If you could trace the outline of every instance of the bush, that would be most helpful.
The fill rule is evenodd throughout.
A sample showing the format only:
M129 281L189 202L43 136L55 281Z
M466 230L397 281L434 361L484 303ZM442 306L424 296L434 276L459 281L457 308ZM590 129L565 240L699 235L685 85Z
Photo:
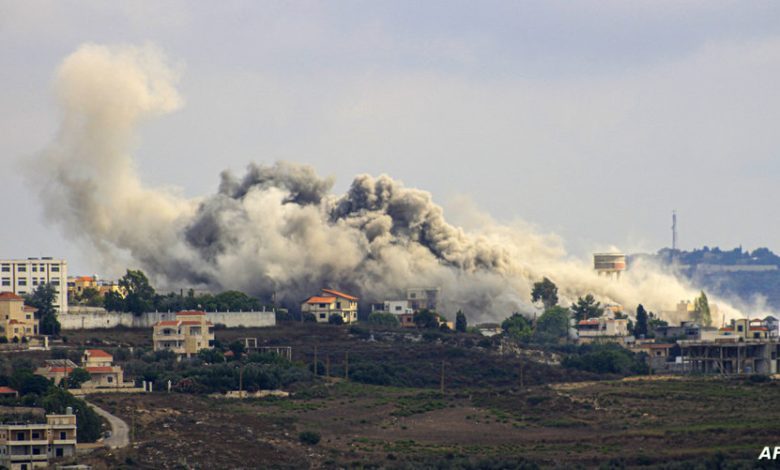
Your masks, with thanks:
M344 321L343 317L339 314L331 314L328 319L328 323L332 325L343 325Z
M367 320L369 324L385 326L392 327L399 327L399 322L397 316L391 313L374 312L369 315Z
M304 431L299 434L299 438L300 442L306 445L315 445L319 443L321 438L320 434L316 432L312 431Z

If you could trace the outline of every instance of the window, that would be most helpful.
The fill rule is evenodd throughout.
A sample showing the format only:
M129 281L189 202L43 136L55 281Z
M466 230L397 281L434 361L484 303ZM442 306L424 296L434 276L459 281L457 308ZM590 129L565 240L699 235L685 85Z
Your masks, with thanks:
M51 271L54 272L59 272L60 270L60 269L59 265L51 265Z
M17 441L24 441L25 439L24 433L22 432L17 432Z
M27 279L25 278L19 278L18 281L18 286L26 286L27 284Z
M67 433L63 431L61 431L60 434L60 440L66 440L67 438ZM60 448L59 450L61 450Z
M17 272L26 272L26 265L17 265Z
M41 453L41 449L38 447L33 447L32 450L32 454L35 455L40 455ZM34 439L36 439L35 434L33 438Z
M8 264L2 264L0 271L5 272L10 272L10 265Z
M37 286L38 284L38 278L34 277L32 279L32 284L33 286Z
M321 308L326 308L327 306L328 305L324 303L320 303L319 306Z
M40 439L40 435L39 432L35 431L33 431L32 434L32 439L35 440Z
M33 264L31 270L32 268L32 272L37 272L37 265Z
M55 456L57 457L61 457L64 455L63 452L63 448L59 447L55 449ZM62 433L63 435L65 434L63 433ZM65 439L64 436L63 439Z
M54 286L59 286L60 284L60 279L56 277L51 279L51 284Z
M396 311L400 311L402 310L402 306L398 305L396 307L395 305L395 309Z
M336 308L339 309L341 309L341 302L337 302L336 304Z
M321 313L320 315L320 319L324 319L326 318L326 314L325 313Z
M2 286L9 286L11 285L10 278L6 277L5 277L3 278L2 279Z
M415 297L416 299L416 293L410 293L410 298L414 299Z
M110 383L114 382L113 381L113 377L112 376L108 376L107 378L107 382Z

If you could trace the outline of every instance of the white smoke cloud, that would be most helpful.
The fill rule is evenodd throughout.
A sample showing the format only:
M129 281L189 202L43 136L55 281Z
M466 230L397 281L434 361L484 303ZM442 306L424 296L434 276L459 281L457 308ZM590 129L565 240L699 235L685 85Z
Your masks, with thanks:
M529 311L531 284L547 275L559 286L562 302L570 302L580 295L593 292L601 301L621 303L631 310L640 302L654 311L671 308L678 300L693 298L698 292L652 266L638 265L617 282L596 275L589 264L568 256L560 239L523 224L499 224L485 214L478 214L468 230L449 223L429 192L410 188L388 176L357 175L346 195L331 194L332 179L319 177L310 167L282 162L270 166L251 164L242 179L224 172L218 193L199 199L188 199L169 191L143 186L135 169L131 152L136 128L140 122L177 109L183 101L176 90L177 73L155 47L107 47L88 43L66 58L57 73L56 88L63 114L61 129L55 141L30 165L40 189L47 216L61 224L67 234L84 240L90 249L96 249L106 264L121 262L126 255L165 286L203 285L213 289L241 289L261 296L273 293L291 305L325 285L357 293L367 301L396 297L410 286L441 286L445 314L462 308L474 320L500 319L515 310ZM721 309L730 317L738 312L721 301Z

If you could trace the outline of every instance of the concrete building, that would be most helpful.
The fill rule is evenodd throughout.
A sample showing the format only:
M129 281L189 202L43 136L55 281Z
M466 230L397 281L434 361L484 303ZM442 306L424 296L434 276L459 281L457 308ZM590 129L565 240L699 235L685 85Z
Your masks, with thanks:
M103 296L104 296L109 292L117 292L124 298L125 292L120 287L118 283L114 281L102 280L95 276L69 276L67 279L67 284L68 298L72 301L76 298L82 295L85 289L93 289Z
M599 275L603 275L611 277L619 278L621 273L626 270L626 255L623 253L596 253L593 255L594 259L594 269Z
M58 384L72 373L75 369L79 367L76 363L68 359L53 359L44 361L44 366L38 367L35 371L35 375L40 375L52 381L56 384Z
M212 349L214 345L214 328L213 323L207 320L206 312L201 311L183 311L176 313L176 319L159 321L153 326L153 351L169 350L175 353L189 357L196 354L202 349Z
M63 415L46 415L46 423L10 423L0 424L0 465L11 470L30 470L36 468L47 468L49 464L49 459L75 456L77 440L76 433L76 416L70 412Z
M425 288L415 287L417 288L408 288L406 291L406 298L408 307L414 312L416 312L422 309L426 309L434 311L438 311L440 296L440 288L433 287Z
M67 261L60 259L54 259L50 257L30 258L24 260L0 260L0 291L8 291L21 296L30 293L40 284L50 283L57 291L54 304L60 314L68 311L68 301L66 285L67 281Z
M100 388L131 387L135 385L132 383L125 383L122 368L113 364L113 356L103 350L89 349L84 352L82 359L82 366L86 371L90 373L90 380L82 384L80 388Z
M24 299L18 295L10 292L0 292L0 336L4 336L9 341L13 341L14 337L19 340L39 335L39 320L35 318L37 309L24 305Z
M685 372L732 374L747 374L751 373L770 374L776 374L780 369L780 345L776 342L763 339L744 339L738 336L712 341L696 341L684 340L678 341L681 351L681 361Z
M357 321L358 297L347 294L331 289L322 288L320 295L310 297L303 302L301 306L302 313L311 313L315 318L317 322L323 323L327 323L331 315L337 315L341 317L344 323L352 323Z
M613 340L620 341L629 336L628 323L628 319L618 319L605 316L583 320L577 322L577 329L578 337L581 342L590 342L596 340Z

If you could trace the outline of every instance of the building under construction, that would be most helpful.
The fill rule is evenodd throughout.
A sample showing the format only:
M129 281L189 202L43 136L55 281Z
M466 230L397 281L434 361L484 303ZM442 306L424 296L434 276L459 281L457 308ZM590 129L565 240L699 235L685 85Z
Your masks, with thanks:
M743 374L757 373L762 374L776 374L780 369L780 343L775 340L768 340L732 339L715 340L715 341L681 340L677 342L681 349L681 358L683 372L696 373Z

